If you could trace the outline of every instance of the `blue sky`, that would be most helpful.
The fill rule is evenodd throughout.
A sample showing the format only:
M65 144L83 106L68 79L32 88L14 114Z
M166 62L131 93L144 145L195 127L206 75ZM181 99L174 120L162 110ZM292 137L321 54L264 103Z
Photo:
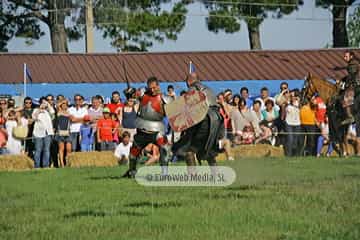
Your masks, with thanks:
M313 0L305 0L303 6L297 11L281 19L266 19L261 25L261 40L263 49L314 49L323 48L332 42L332 23L330 11L322 8L315 8L315 4ZM164 43L156 43L148 50L152 52L175 51L200 51L223 50L249 50L248 35L246 25L242 22L240 31L234 34L226 34L222 32L217 34L207 31L205 17L196 15L206 14L206 9L199 3L190 4L185 28L178 36L178 41L165 40ZM46 34L40 40L36 41L30 46L26 45L24 39L14 39L9 42L8 48L10 52L51 52L51 47L48 27L43 23L43 28ZM116 52L115 48L111 47L109 39L103 39L100 31L95 31L95 52ZM83 53L85 49L84 39L69 43L70 52Z

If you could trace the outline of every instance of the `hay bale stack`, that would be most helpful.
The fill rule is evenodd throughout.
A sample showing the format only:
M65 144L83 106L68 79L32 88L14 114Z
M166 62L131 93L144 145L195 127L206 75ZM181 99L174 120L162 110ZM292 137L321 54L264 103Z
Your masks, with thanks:
M258 144L254 145L239 145L232 148L231 149L233 155L235 159L246 157L252 158L261 157L280 157L284 156L284 151L282 147L276 147L271 145L265 144ZM220 153L217 158L217 161L221 161L226 160L226 157L224 153Z
M241 145L234 148L233 149L233 153L234 151L235 158L246 157L280 157L284 156L284 152L282 147L276 147L271 145L265 144L257 144L255 145Z
M19 170L28 170L34 168L34 163L32 159L25 155L0 155L0 170L10 171Z
M107 151L99 152L93 151L95 152L76 152L69 154L67 161L68 161L67 166L70 167L91 167L95 166L99 167L116 166L118 165L118 161L113 152L111 151Z

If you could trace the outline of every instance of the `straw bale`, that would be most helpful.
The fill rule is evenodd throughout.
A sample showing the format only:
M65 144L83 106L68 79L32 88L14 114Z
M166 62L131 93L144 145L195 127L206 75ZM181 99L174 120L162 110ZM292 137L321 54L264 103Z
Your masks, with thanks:
M284 156L284 151L282 147L276 147L271 145L265 144L258 144L254 145L238 145L232 148L231 149L233 155L235 159L247 157L255 158L258 157L280 157ZM222 153L218 155L217 160L219 161L226 160L226 158L225 153Z
M118 161L113 152L111 151L106 151L100 152L95 151L91 152L76 152L69 154L69 155L67 159L68 163L67 166L72 167L86 167L95 166L99 167L116 166L118 165Z
M12 171L15 170L26 170L34 168L34 161L27 156L22 154L20 155L0 155L0 170Z

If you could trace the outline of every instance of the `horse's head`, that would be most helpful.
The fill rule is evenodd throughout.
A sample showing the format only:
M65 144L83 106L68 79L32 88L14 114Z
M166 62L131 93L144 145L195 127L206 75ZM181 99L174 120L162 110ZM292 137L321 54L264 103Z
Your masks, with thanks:
M313 77L311 73L309 73L307 77L306 75L304 79L304 84L302 89L301 92L301 103L304 104L306 100L309 100L316 92L316 87L315 89L313 82L312 84L313 78Z
M320 78L309 73L305 80L303 92L303 100L307 99L309 100L316 93L318 93L320 97L325 101L323 102L328 102L328 101L332 96L336 95L336 90L337 88L335 84L325 79Z

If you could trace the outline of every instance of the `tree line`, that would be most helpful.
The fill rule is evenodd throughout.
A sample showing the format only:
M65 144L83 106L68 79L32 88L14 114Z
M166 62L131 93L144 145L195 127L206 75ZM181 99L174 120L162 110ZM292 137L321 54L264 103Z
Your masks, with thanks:
M7 44L13 37L24 37L29 44L39 39L45 34L40 23L46 24L49 29L52 48L52 52L68 52L68 41L77 40L83 37L85 32L85 7L86 1L92 1L95 28L100 29L103 34L103 38L111 38L111 45L119 51L147 51L155 41L162 42L166 39L176 40L179 33L184 29L187 12L187 6L195 2L199 2L207 9L206 24L208 30L216 33L222 31L230 34L240 31L241 24L245 23L247 27L249 44L251 49L261 49L260 27L262 22L270 16L274 18L280 18L297 10L303 5L303 0L258 0L254 1L248 0L7 0L1 2L0 8L1 12L0 19L0 51L7 51ZM356 0L315 0L315 5L329 10L332 16L333 29L332 34L333 38L332 47L359 47L360 41L360 7L356 8L348 20L348 8L354 4ZM164 3L169 5L171 9L163 10Z

